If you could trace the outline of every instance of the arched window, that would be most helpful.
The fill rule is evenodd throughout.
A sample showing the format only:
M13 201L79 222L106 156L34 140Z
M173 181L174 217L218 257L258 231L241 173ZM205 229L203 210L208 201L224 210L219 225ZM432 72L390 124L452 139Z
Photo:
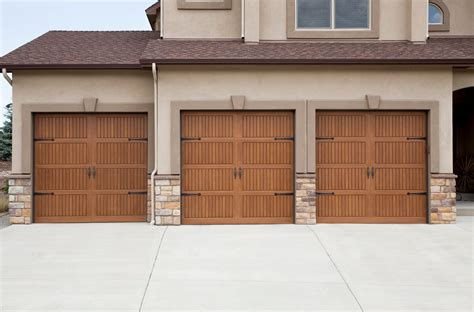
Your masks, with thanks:
M429 22L429 25L442 25L444 20L444 14L440 7L439 8L436 4L430 3L429 6L429 14L428 18Z
M441 0L430 0L428 10L428 23L430 32L438 32L449 31L449 27L450 15L448 8L445 3Z

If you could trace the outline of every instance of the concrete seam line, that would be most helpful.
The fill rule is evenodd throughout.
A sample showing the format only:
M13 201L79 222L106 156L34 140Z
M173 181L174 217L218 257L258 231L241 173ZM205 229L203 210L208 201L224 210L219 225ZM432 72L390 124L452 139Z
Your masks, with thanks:
M168 229L168 227L167 225L162 235L159 243L158 248L155 255L154 260L150 273L148 277L147 283L142 297L139 309L138 311L141 312L142 310L143 305L151 280L152 275L161 249L162 244L164 240L165 235Z
M323 249L338 273L344 282L349 291L357 303L361 311L364 312L364 310L361 304L357 298L346 280L339 269L335 262L322 242L316 232L314 232L307 224L306 226L310 232L312 232Z

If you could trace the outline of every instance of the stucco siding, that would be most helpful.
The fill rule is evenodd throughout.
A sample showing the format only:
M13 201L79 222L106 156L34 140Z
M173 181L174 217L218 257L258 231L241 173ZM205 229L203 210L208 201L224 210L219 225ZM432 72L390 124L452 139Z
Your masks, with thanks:
M459 90L465 88L474 87L474 69L468 69L466 70L460 69L453 71L453 91Z
M229 101L231 95L244 95L248 101L344 100L351 101L365 99L366 95L379 95L384 100L432 100L440 102L438 119L431 122L431 127L437 127L439 137L431 137L432 145L437 147L430 155L432 172L452 173L452 69L446 68L378 67L346 66L306 66L302 67L292 66L210 66L206 67L190 66L175 67L163 66L159 72L159 92L158 149L165 152L159 154L159 174L171 174L171 135L170 118L172 101Z
M224 39L236 39L241 38L241 0L233 0L231 10L186 10L178 9L177 0L164 2L163 6L164 10L163 30L165 38L201 38Z
M470 0L443 0L450 12L450 31L442 34L459 35L474 35L474 1ZM431 33L435 35L439 33Z
M153 80L151 70L114 70L104 71L78 70L72 71L55 70L51 71L15 71L13 77L13 147L12 173L30 173L32 160L31 153L31 112L24 116L25 109L36 111L35 107L40 110L48 105L50 110L56 108L58 112L64 111L77 112L82 110L84 98L98 98L98 111L122 111L130 106L130 111L134 111L134 106L153 108ZM154 138L150 137L150 143Z

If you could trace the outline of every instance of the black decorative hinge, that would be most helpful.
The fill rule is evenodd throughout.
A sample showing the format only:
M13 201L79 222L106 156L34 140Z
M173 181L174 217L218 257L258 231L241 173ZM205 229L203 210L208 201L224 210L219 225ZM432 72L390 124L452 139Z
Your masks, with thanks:
M332 137L316 137L316 140L319 141L332 141L336 138Z
M181 196L201 196L201 193L182 193Z
M199 141L201 140L200 136L199 138L190 138L182 137L181 140L184 141Z
M330 196L335 195L335 192L316 192L316 196Z

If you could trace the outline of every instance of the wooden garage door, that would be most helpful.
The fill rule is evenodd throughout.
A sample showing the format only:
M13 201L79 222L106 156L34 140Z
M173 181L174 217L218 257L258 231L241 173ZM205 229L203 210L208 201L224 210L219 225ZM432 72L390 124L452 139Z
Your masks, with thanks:
M36 114L34 120L34 157L35 161L34 178L34 202L35 222L100 222L123 221L146 221L147 193L147 116L142 114L127 115L123 114L103 114L95 115L77 114L73 115L59 114Z
M316 139L317 221L332 223L426 223L427 198L426 139L427 133L426 114L422 112L335 112L317 111L316 116Z
M294 146L294 118L292 112L184 112L182 116L181 124L182 148L182 196L183 224L235 224L268 223L293 223L294 200Z

